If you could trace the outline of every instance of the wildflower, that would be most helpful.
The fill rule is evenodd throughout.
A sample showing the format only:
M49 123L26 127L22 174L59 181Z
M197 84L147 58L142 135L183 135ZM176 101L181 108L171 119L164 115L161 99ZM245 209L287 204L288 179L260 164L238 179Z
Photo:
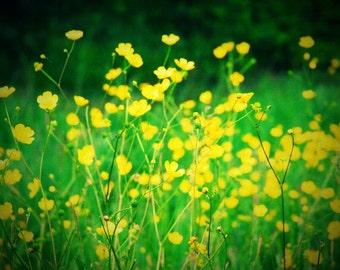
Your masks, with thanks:
M41 198L41 199L38 203L39 208L44 211L49 211L54 208L55 203L53 199L50 200L46 198Z
M168 238L171 243L175 245L178 245L182 243L183 239L183 237L179 232L175 231L176 232L169 232L168 234Z
M126 57L128 55L132 55L134 53L134 49L132 48L132 44L130 43L119 43L117 48L114 50L116 51L118 55Z
M256 194L258 191L258 186L254 185L250 180L244 179L240 181L241 185L241 186L238 191L240 196L245 197L247 197Z
M340 221L331 221L328 225L327 229L328 233L328 238L329 240L333 240L339 238L340 236ZM1 214L1 210L0 212Z
M298 43L300 47L308 49L314 46L314 42L315 43L312 37L310 36L302 36L304 37L300 37L299 43Z
M224 43L217 47L213 50L213 53L216 58L221 59L225 57L227 53L232 51L234 48L234 42L226 42L228 43Z
M22 176L22 175L18 169L13 169L15 170L7 170L4 175L4 180L5 184L9 185L13 185L21 180Z
M161 67L158 67L156 71L155 69L153 73L157 76L157 78L161 80L167 78L171 77L172 73L177 69L173 68L165 68L164 66L159 66Z
M284 229L284 232L289 232L289 230L290 228L288 223L282 223L282 221L277 221L276 224L276 228L282 232L283 232Z
M142 122L140 123L140 127L142 134L143 138L146 140L151 140L158 132L158 127L156 126L154 126L147 122Z
M179 58L181 59L175 59L174 61L177 66L183 70L187 71L191 70L195 68L195 63L193 61L189 61L184 58Z
M336 213L340 213L340 199L334 199L336 200L332 200L330 203L330 206L332 210Z
M174 83L179 83L183 81L184 75L183 73L176 69L175 68L170 77L171 81L176 82Z
M31 231L23 230L18 233L18 237L23 240L27 243L33 241L34 234Z
M32 182L28 183L27 186L28 190L30 190L29 197L30 198L34 198L38 191L39 191L40 187L40 183L39 179L35 178L34 178Z
M106 104L105 102L104 108L106 112L110 114L114 114L118 112L119 110L118 105L117 107L114 103L108 102Z
M78 161L82 164L86 166L90 166L93 162L95 157L95 153L94 148L92 145L87 145L82 148L83 149L78 149Z
M180 37L172 33L168 35L162 35L161 40L163 43L169 46L171 46L177 43L180 39Z
M270 134L274 137L278 137L282 136L283 132L283 126L281 125L277 125L277 126L273 128L270 130Z
M183 169L179 169L178 171L178 163L174 161L171 162L167 161L166 161L164 165L166 170L166 171L163 175L164 179L168 181L172 181L175 178L182 176L185 172L185 170Z
M81 107L86 106L89 102L90 101L84 98L85 97L75 95L74 98L74 102L75 100L76 105Z
M310 69L316 69L317 68L318 60L319 62L318 58L314 58L312 59L311 59L308 65Z
M319 196L320 189L317 187L313 181L303 181L301 185L301 190L305 193L311 195L316 198Z
M129 173L131 171L132 167L132 163L128 161L128 159L123 155L118 155L116 158L116 162L119 174L121 175L125 175Z
M329 199L335 196L335 192L333 188L322 188L320 193L321 197L325 199Z
M128 196L132 198L132 199L136 199L139 195L139 190L135 188L133 188L128 191Z
M250 44L246 42L242 42L236 45L236 49L238 53L244 55L248 53L250 49Z
M129 90L129 89L128 85L121 85L117 86L110 86L107 90L107 94L111 96L116 96L121 100L130 99L131 97Z
M96 128L100 128L107 127L111 126L111 121L108 119L103 117L103 114L100 109L96 108L92 108L90 111L91 121L92 125Z
M110 69L108 73L105 74L105 79L111 81L112 81L118 77L122 72L122 70L119 66L119 68L114 68Z
M12 204L8 202L4 202L4 204L0 204L0 218L1 220L5 220L9 219L13 212L13 208Z
M40 71L43 67L43 63L35 62L34 63L34 68L35 72L36 72Z
M239 201L236 197L232 196L227 198L224 201L225 205L230 209L232 209L236 207L238 205Z
M96 254L99 258L99 259L103 260L109 257L110 252L109 251L108 247L105 245L101 243L97 245L95 253L96 253Z
M265 205L261 204L262 205L255 205L253 211L254 215L258 217L264 217L268 211L268 209Z
M83 31L79 30L71 30L65 33L66 38L69 38L67 39L75 41L83 37L83 33L84 35Z
M58 96L56 94L52 94L52 92L50 91L45 91L43 94L38 96L37 101L39 103L39 107L42 109L49 110L53 110L57 105L58 100Z
M142 100L135 101L128 107L128 111L131 116L138 117L145 114L147 112L151 110L151 105L147 104L147 101L144 99L140 99Z
M70 197L66 203L65 204L67 207L74 206L78 205L80 202L81 198L79 194L77 194L70 196Z
M30 127L26 127L22 124L18 124L13 128L12 126L12 132L15 139L22 143L27 144L31 144L35 138L33 137L35 133Z
M2 86L4 87L0 87L0 98L6 98L12 94L14 92L15 92L16 89L14 87Z
M199 97L199 99L203 104L207 104L206 105L211 103L212 99L212 95L211 91L206 91L202 93L201 93Z
M78 125L80 122L78 115L75 113L72 112L70 113L66 116L66 120L67 124L72 126L73 125Z
M318 265L318 263L321 263L323 259L322 254L321 254L319 258L319 250L314 250L308 249L306 250L305 250L303 254L311 264Z
M125 57L127 61L128 61L130 65L136 68L138 68L142 66L143 64L143 60L140 54L136 53L134 54L126 55Z
M67 133L66 136L69 141L72 141L79 136L81 132L80 131L80 130L75 128L71 128Z
M13 149L7 149L6 151L6 155L12 160L17 160L17 161L21 159L21 152L19 150Z
M235 86L239 86L244 80L245 79L243 75L238 72L233 72L229 77L230 80L234 87Z

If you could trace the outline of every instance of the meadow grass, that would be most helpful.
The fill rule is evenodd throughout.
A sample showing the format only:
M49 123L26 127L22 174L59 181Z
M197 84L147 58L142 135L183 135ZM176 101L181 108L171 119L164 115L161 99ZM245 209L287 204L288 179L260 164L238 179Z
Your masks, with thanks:
M315 59L305 54L310 52L311 37L302 37L300 44L302 69L279 75L264 73L252 78L245 75L256 63L249 53L250 44L243 42L225 42L212 51L216 59L216 85L203 85L194 96L190 73L196 68L195 63L176 54L176 44L180 38L174 34L162 36L160 46L167 46L167 53L159 59L159 68L149 72L155 75L154 82L137 81L143 76L133 75L143 71L143 55L127 43L118 43L112 55L112 66L103 77L102 91L91 95L70 94L64 90L63 80L68 73L68 62L83 34L79 29L65 33L71 45L65 52L66 59L57 76L51 76L45 54L33 65L39 76L44 76L51 84L50 90L43 90L37 95L31 93L25 94L12 86L1 86L1 119L0 178L1 182L0 215L1 222L0 249L2 269L250 269L336 269L339 265L340 236L339 159L340 125L338 103L339 97L337 67L339 62L333 59L328 72L314 69Z

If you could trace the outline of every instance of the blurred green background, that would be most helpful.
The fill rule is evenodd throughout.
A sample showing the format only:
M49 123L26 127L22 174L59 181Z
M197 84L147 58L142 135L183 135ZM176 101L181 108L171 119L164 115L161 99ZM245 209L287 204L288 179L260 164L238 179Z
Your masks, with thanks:
M161 0L157 1L111 0L84 1L78 0L69 1L51 0L17 0L9 2L1 8L0 21L1 30L0 41L1 47L0 56L1 60L0 79L2 85L26 85L28 81L36 80L33 69L33 62L38 61L41 52L47 55L50 66L46 67L52 74L58 74L65 57L62 50L70 45L63 34L67 31L73 29L83 30L85 34L84 38L78 42L68 70L68 76L77 91L101 86L104 75L111 64L111 54L118 42L132 42L136 52L141 54L144 60L145 79L152 75L152 70L161 64L166 48L160 41L161 35L173 32L181 37L180 43L176 44L175 56L194 60L197 67L192 76L201 82L203 77L210 84L215 83L216 62L212 54L213 48L226 41L248 41L251 45L251 53L257 60L257 69L258 74L264 70L274 73L284 72L292 68L298 68L301 62L301 53L297 45L300 36L311 35L317 41L313 52L321 59L320 65L329 65L321 60L340 56L340 3L335 0L292 0L280 1L252 0L169 1Z

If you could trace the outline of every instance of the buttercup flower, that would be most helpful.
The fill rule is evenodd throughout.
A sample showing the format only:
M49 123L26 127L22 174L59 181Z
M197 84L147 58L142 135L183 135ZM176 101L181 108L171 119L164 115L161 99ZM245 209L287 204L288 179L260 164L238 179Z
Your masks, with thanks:
M43 67L43 63L35 62L33 66L34 66L34 70L37 72L40 71Z
M23 230L18 233L18 237L28 243L29 242L33 241L34 234L31 231Z
M142 122L140 123L140 127L142 134L143 138L146 140L150 140L156 135L158 131L158 127L152 125L147 122Z
M102 128L111 126L111 122L109 119L105 118L104 118L103 114L100 109L96 108L93 108L90 110L91 122L93 126L93 127L98 128Z
M13 212L13 207L11 203L7 202L3 203L5 204L0 204L0 218L1 220L5 220L9 219Z
M95 155L94 147L91 145L87 145L82 148L83 149L78 149L77 153L78 155L78 161L82 164L86 166L89 166L93 163Z
M127 61L128 61L130 65L136 68L138 68L142 66L143 64L143 60L140 54L136 53L134 54L126 55L125 57Z
M101 243L97 245L95 253L96 253L96 254L99 258L99 259L103 260L109 257L109 249L103 244Z
M248 53L250 49L250 44L246 42L242 42L236 45L236 49L238 53L244 55Z
M312 37L310 36L303 36L301 37L300 38L299 43L298 43L300 47L308 49L314 46L314 42L315 43Z
M304 90L302 93L303 98L308 99L313 99L316 95L316 93L312 90Z
M132 55L134 53L134 49L132 48L132 44L130 43L119 43L117 48L115 50L118 55L123 56Z
M199 100L204 104L210 104L212 100L212 95L211 91L206 91L202 93L201 93L199 97Z
M162 39L161 37L162 42L169 46L171 46L177 43L180 39L180 37L172 33L169 35L162 35Z
M37 101L39 103L39 107L42 109L47 110L53 110L57 105L58 100L58 96L56 94L52 94L52 92L50 91L45 91L43 94L38 96Z
M85 97L75 95L74 98L74 102L75 100L76 105L81 107L86 106L89 102L90 101L84 98Z
M40 183L39 179L35 178L34 178L32 182L28 183L27 186L28 190L30 190L29 196L30 198L34 198L38 191L39 191L40 187Z
M110 80L109 81L116 79L122 72L122 70L120 67L115 69L114 68L109 70L108 74L107 72L105 76L106 80Z
M158 67L156 71L155 69L153 73L157 76L157 78L161 80L166 78L170 78L173 73L176 69L174 68L165 68L164 66L159 66L161 67Z
M13 135L17 141L18 141L25 144L31 144L35 138L33 137L35 133L30 127L26 127L22 124L17 124L12 130Z
M0 98L6 98L12 94L15 90L15 88L13 87L3 86L5 87L0 87Z
M129 173L131 171L132 167L132 163L128 161L126 157L123 155L119 155L116 157L116 161L118 169L120 175L125 175Z
M48 211L52 210L55 204L54 200L52 199L50 200L46 198L41 198L41 199L38 203L39 208L44 211Z
M333 240L339 238L340 238L340 221L332 221L328 224L327 228L328 234L328 238L329 240ZM1 214L1 210L0 212Z
M75 41L83 37L83 33L84 35L83 31L79 30L71 30L67 32L66 31L65 36L69 39Z
M78 125L80 122L78 115L75 113L72 112L70 113L66 116L66 121L68 125Z
M268 211L268 209L265 205L261 204L262 205L255 205L253 211L255 216L260 217L261 217L265 216Z
M177 66L183 70L187 71L191 70L195 68L195 64L194 61L188 61L188 60L184 58L179 58L181 59L175 59L174 61Z
M231 82L234 86L239 86L244 80L245 79L243 75L238 72L233 72L229 77L229 78Z
M21 180L22 176L22 175L19 170L15 168L16 169L10 170L6 170L6 171L4 175L5 184L9 185L13 185Z
M131 116L137 117L142 115L151 110L151 105L147 104L147 101L144 99L140 99L142 100L135 101L128 107L128 111Z
M172 232L168 233L168 238L171 243L175 245L177 245L181 244L183 240L183 236L178 232L174 231L176 232Z
M213 50L213 54L216 58L221 59L225 57L228 52L231 52L234 48L234 42L226 42L217 47Z
M170 162L169 161L165 161L165 164L164 164L166 171L163 175L164 179L168 181L172 181L175 178L182 176L185 172L185 170L183 169L178 169L179 166L177 162L174 161Z

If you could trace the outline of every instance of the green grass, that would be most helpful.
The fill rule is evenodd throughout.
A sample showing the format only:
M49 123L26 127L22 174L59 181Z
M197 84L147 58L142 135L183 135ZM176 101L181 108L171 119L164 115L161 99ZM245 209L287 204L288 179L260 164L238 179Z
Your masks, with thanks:
M256 66L244 73L246 80L239 86L234 86L228 76L235 71L239 71L251 61L251 56L238 54L235 49L222 60L216 60L215 83L193 76L195 70L184 71L172 61L187 56L177 55L175 44L165 67L174 67L186 77L182 83L172 83L161 101L146 100L151 107L150 111L137 116L132 113L133 101L147 99L141 91L145 73L152 74L154 70L133 69L127 57L117 56L112 68L121 67L126 73L111 81L106 81L103 74L99 81L113 85L128 84L131 98L118 98L119 94L107 95L99 84L95 93L77 88L85 82L83 63L76 71L66 69L61 85L57 83L59 74L52 76L50 91L58 96L57 106L47 105L47 111L38 107L37 98L47 90L33 89L35 77L44 76L38 72L26 87L19 88L9 97L1 100L1 153L0 240L1 267L15 269L77 268L96 269L291 269L336 269L339 265L340 235L337 227L339 220L339 144L340 134L338 100L338 73L332 76L321 70L311 70L306 67L288 74L275 74L257 70ZM19 122L35 130L33 143L22 143L19 135L10 132ZM100 120L91 119L92 108L99 108L110 122L111 126L96 128ZM143 137L142 121L158 128L157 132L148 139ZM73 94L86 97L91 102L83 107L75 105ZM104 112L107 101L124 107L115 113ZM70 112L77 113L80 124L67 123L66 117ZM302 90L313 89L317 96L312 99L302 98ZM21 158L15 161L6 150L15 148L21 152ZM34 196L29 195L35 177L41 183ZM20 170L21 178L14 184L9 173ZM79 129L80 134L70 141L68 133L71 128ZM200 95L208 89L212 94L211 102ZM287 232L283 235L280 222L284 219ZM41 201L48 198L51 208L45 208ZM166 57L166 44L163 56L159 60L160 67ZM261 111L255 112L256 102L261 102ZM49 74L49 66L45 61L43 70ZM73 73L80 75L72 86ZM77 89L71 93L62 94L65 89ZM188 99L195 101L194 107L188 106ZM248 102L246 95L255 92ZM227 103L230 109L220 111ZM23 233L33 238L22 239ZM238 110L234 109L241 103L244 107ZM138 52L147 61L142 49ZM154 77L153 84L161 81ZM94 153L84 145L93 147Z

